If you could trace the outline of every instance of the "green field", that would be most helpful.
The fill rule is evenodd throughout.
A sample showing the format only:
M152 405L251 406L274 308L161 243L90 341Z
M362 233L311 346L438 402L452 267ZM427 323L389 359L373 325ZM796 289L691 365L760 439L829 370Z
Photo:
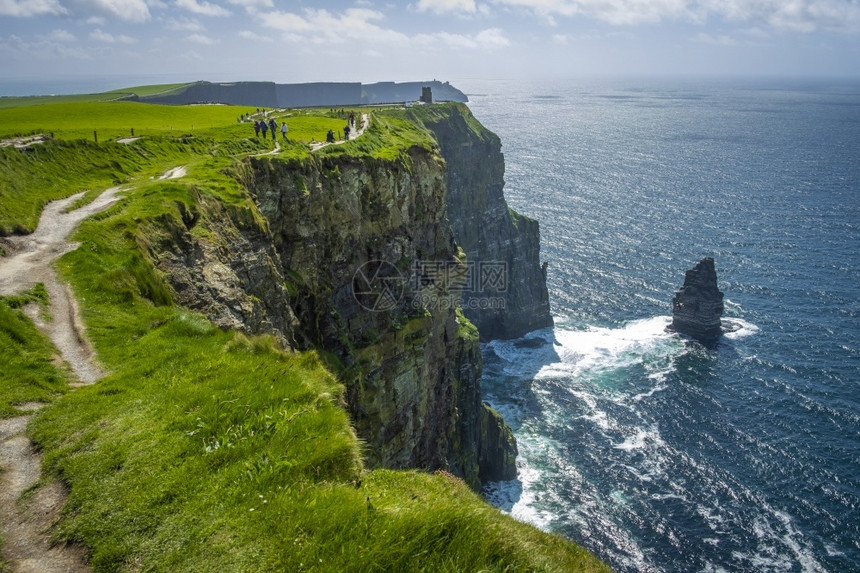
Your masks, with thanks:
M252 121L239 122L245 114L253 114L251 120L261 116L252 108L214 105L188 106L168 106L130 102L59 102L50 104L0 108L0 141L11 143L12 138L44 133L52 138L21 151L12 145L0 146L0 168L4 169L0 183L0 236L33 231L44 203L82 191L95 191L114 185L152 177L179 165L223 166L241 157L273 151L274 144L270 138L255 137ZM379 116L363 137L344 145L324 148L319 153L351 153L393 158L411 145L429 145L429 136L402 120ZM281 157L301 158L309 154L309 143L323 141L328 130L341 131L346 120L327 110L303 109L299 110L275 110L268 116L287 123L289 131L286 143L278 132Z
M220 331L202 316L174 304L172 292L152 263L150 247L186 228L184 214L195 213L197 236L217 239L207 225L218 218L243 229L266 225L249 195L234 176L248 156L271 151L272 143L254 138L251 127L236 120L246 109L221 106L164 107L134 103L89 101L0 108L1 137L54 132L54 139L26 150L0 148L0 235L32 229L45 202L88 188L90 198L116 182L128 187L119 203L82 223L73 238L81 247L61 257L57 268L76 294L91 341L108 376L92 386L69 390L69 375L53 363L54 350L19 310L24 303L45 303L44 289L0 300L0 417L19 415L15 405L34 400L50 403L36 414L29 431L44 453L44 480L61 479L69 489L69 499L53 539L86 545L94 571L609 571L577 545L504 516L452 475L414 471L367 470L345 406L340 364L323 350L283 353L270 338ZM404 118L376 112L370 129L361 139L317 152L395 160L411 146L433 146L426 131ZM311 157L307 143L345 122L323 110L283 110L292 140L279 154L289 161ZM152 177L177 164L190 167L186 178L161 181ZM125 145L113 139L130 134L131 127L143 138Z

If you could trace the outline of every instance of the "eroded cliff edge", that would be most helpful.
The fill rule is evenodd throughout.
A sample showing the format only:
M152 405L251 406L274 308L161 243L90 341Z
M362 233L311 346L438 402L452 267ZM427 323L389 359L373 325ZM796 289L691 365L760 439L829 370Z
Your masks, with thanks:
M359 437L367 444L365 458L374 467L444 469L459 476L476 489L482 482L515 478L516 441L500 415L481 401L480 383L482 360L479 339L517 335L550 323L544 277L538 261L538 224L510 212L501 193L503 165L497 137L479 125L464 106L446 104L408 113L425 113L422 123L436 135L405 146L394 156L339 148L301 158L257 157L241 161L233 174L252 200L253 218L245 210L205 204L199 213L180 203L174 225L161 224L171 231L153 237L152 258L168 277L179 302L203 312L221 326L274 335L283 344L298 349L316 347L332 352L344 366L347 404ZM489 294L463 288L464 277L475 270L473 261L505 261L508 282L491 295L505 297L505 308L459 310L459 300ZM194 232L201 217L211 233Z
M449 217L456 241L475 265L476 280L475 289L464 291L463 312L478 328L482 340L518 338L531 331L553 325L546 282L546 264L540 261L540 233L538 221L520 214L509 207L503 193L505 167L500 138L477 121L465 105L450 104L414 110L408 115L432 131L440 146L440 151L447 164ZM499 279L504 289L484 289L495 278ZM499 268L504 268L504 278L488 274Z

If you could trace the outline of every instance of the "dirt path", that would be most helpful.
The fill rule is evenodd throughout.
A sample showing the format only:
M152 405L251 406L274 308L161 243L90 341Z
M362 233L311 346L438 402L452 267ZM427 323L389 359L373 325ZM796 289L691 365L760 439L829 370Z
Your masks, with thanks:
M50 320L45 321L33 304L24 310L40 330L50 338L79 380L78 385L92 384L105 374L94 361L92 349L86 337L76 302L69 288L60 281L52 265L62 255L76 248L77 244L68 242L68 236L83 219L107 208L119 199L120 186L105 191L91 203L72 211L65 212L82 194L50 203L44 208L37 228L31 235L8 238L9 256L0 258L0 295L20 294L39 282L44 283L50 298ZM73 546L50 546L49 534L67 497L64 487L56 481L36 489L29 496L20 497L38 482L41 471L41 456L25 433L31 414L0 421L0 531L3 537L2 558L10 564L10 573L75 573L88 571L85 548ZM184 168L174 168L160 178L175 178L185 175ZM35 411L44 404L32 403L17 406L22 410Z
M272 150L265 152L256 154L252 154L251 157L258 157L276 154L280 152L281 148L280 144L276 138L275 143L275 148Z
M369 125L369 115L366 113L362 113L360 119L360 124L353 133L353 135L349 141L351 141L357 138L363 134ZM345 143L348 140L337 140L333 143L327 142L315 142L311 144L311 151L315 151L329 145L337 145Z

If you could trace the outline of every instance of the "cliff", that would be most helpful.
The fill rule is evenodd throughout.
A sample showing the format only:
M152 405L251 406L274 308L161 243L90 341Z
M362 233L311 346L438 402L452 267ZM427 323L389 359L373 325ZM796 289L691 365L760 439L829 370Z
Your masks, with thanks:
M708 344L715 342L721 334L721 316L724 309L723 300L724 294L718 290L714 259L709 257L703 259L693 268L686 272L683 285L673 298L673 320L670 328L679 333L687 335L701 342Z
M147 234L149 255L170 281L177 302L203 313L220 327L273 335L282 345L297 349L322 348L334 354L345 367L346 401L357 433L367 446L365 456L371 467L444 469L464 478L474 489L487 480L512 479L515 475L516 444L510 429L499 415L481 401L480 382L482 363L478 331L459 310L461 292L452 276L463 276L471 265L456 240L448 185L450 173L435 141L412 124L416 143L402 146L392 157L372 150L347 153L337 147L304 157L252 156L235 167L233 174L252 202L250 209L203 201L194 206L178 201L174 217L160 219ZM453 121L463 121L469 112L454 105L445 111ZM371 129L385 130L402 129L408 124L389 124L379 116ZM467 205L469 218L476 224L482 219L481 205ZM517 261L518 252L493 253L507 261ZM503 236L495 244L522 244Z
M462 290L464 313L478 328L482 340L517 338L531 331L552 325L546 279L546 265L540 262L540 238L539 223L509 208L503 194L505 169L500 139L477 121L465 106L451 104L413 109L409 116L431 130L439 143L441 154L445 159L448 178L447 201L450 221L457 243L465 252L472 267L472 282Z
M133 96L136 100L148 103L179 105L202 103L216 103L257 107L279 108L296 107L325 107L418 101L424 86L431 87L435 101L449 101L464 102L469 101L465 94L447 82L433 81L424 82L383 82L371 84L363 84L355 82L318 82L295 84L279 84L272 82L233 82L227 83L195 82L167 92L144 96Z
M455 304L429 304L429 300L451 300L446 284L418 284L413 272L424 261L458 266L457 248L448 222L444 163L435 151L414 146L402 157L392 162L369 157L324 156L303 161L251 159L243 180L268 223L283 265L295 282L296 294L293 304L301 329L315 345L331 350L354 371L347 385L347 399L356 429L368 446L367 455L372 465L394 468L450 469L477 488L480 475L493 476L493 472L480 466L481 453L491 449L488 458L511 457L509 453L493 450L480 431L492 417L480 400L481 357L477 337L472 335L466 318L457 315ZM500 418L494 431L511 434Z
M0 175L4 188L31 192L9 194L22 209L10 211L12 228L25 228L26 214L81 187L91 200L113 182L120 201L81 223L72 238L78 245L55 264L77 299L87 334L106 377L93 386L66 389L67 372L19 309L22 297L0 298L0 332L10 344L0 344L5 386L0 393L0 410L15 417L18 405L47 402L26 429L43 459L41 485L69 495L48 534L59 543L79 545L94 570L412 570L490 570L605 571L609 569L574 544L502 514L471 491L483 481L514 477L517 444L501 417L480 401L481 356L478 331L457 307L470 264L450 224L447 163L431 133L388 110L375 110L371 128L355 141L310 153L307 139L288 140L272 153L272 144L234 128L232 112L216 128L191 137L163 129L129 142L51 139L30 152L3 150L6 167ZM323 111L294 117L295 135L337 120ZM105 104L98 110L111 117L138 118L142 105ZM74 120L63 106L45 105L39 115L46 124ZM456 120L460 107L438 108ZM446 471L394 471L380 466ZM89 129L90 115L76 129Z

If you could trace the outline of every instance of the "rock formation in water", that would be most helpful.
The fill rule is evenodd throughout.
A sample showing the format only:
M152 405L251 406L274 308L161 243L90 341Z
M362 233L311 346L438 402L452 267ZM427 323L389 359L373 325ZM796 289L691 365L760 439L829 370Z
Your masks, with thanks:
M683 285L673 298L673 319L670 328L678 333L686 335L707 344L715 342L721 336L721 316L724 308L723 301L724 294L718 289L716 272L713 258L708 257L703 259L693 268L687 271Z

